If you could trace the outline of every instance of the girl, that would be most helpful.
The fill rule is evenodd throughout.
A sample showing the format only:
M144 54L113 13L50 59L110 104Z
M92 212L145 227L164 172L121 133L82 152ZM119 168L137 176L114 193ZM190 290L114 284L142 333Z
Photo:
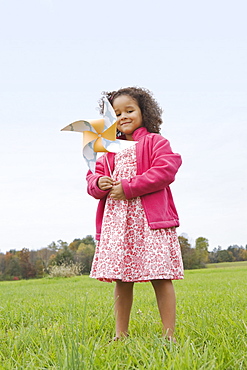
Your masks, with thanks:
M181 156L172 152L169 142L159 134L162 121L161 117L162 111L150 92L144 88L129 87L112 92L104 93L114 108L117 118L117 135L120 139L138 141L133 146L116 154L108 153L103 156L97 161L95 174L89 171L87 175L88 187L88 193L96 199L100 199L96 216L97 242L95 254L90 276L99 280L109 282L116 281L115 293L116 336L114 340L127 336L130 314L133 298L133 288L134 282L144 282L151 281L155 293L163 327L163 335L168 339L174 342L175 314L175 295L172 279L183 279L183 266L180 248L175 228L179 226L179 221L169 185L174 181L176 173L181 164ZM101 113L103 113L103 105L101 101ZM112 177L109 170L110 165Z

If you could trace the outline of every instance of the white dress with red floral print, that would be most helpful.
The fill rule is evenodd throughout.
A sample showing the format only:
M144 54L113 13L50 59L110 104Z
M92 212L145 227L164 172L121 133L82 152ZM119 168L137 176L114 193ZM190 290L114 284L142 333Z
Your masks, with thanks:
M106 201L100 241L97 242L96 249L90 276L102 281L111 282L118 279L127 282L142 282L157 279L183 279L183 265L180 246L175 228L157 229L154 230L149 227L140 197L135 198L128 200L115 200L108 196ZM129 179L136 175L136 157L135 144L133 146L116 154L115 159L115 169L113 173L114 180Z

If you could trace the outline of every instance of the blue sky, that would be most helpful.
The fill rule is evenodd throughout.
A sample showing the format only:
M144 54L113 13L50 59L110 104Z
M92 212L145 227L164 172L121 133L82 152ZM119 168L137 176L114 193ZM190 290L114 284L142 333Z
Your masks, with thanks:
M81 134L60 132L61 128L78 119L98 117L97 104L102 92L128 86L142 86L151 90L164 110L162 134L170 140L173 150L182 154L183 164L172 188L181 223L178 233L186 233L192 241L201 236L209 238L210 250L219 245L226 249L231 244L247 245L246 211L247 207L247 144L247 48L246 1L238 1L133 1L118 2L110 1L90 1L40 0L24 1L0 0L0 37L1 47L0 70L0 251L23 248L38 249L60 239L68 242L95 232L94 221L97 202L86 194L85 176L87 169L82 157Z

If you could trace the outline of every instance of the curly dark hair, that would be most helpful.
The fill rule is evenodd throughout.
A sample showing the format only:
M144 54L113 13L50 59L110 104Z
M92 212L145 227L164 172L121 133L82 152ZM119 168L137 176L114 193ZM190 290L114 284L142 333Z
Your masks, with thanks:
M109 102L113 105L114 100L118 97L122 95L127 95L134 99L137 103L141 111L142 117L142 124L149 132L156 133L160 133L160 127L162 123L162 119L161 117L162 113L162 109L154 98L152 92L147 89L138 87L125 87L127 88L122 88L116 91L108 92L102 92L102 96L103 95L108 98ZM99 101L100 109L100 113L103 114L103 106L104 108L103 98Z

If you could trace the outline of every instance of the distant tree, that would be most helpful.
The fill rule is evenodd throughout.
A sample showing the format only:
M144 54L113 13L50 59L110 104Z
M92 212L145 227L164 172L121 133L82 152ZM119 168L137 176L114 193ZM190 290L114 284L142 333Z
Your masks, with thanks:
M21 277L25 279L31 278L35 277L35 269L33 265L31 264L30 259L30 253L28 249L27 248L23 248L20 252L18 252L19 261L21 272Z
M58 239L57 244L59 248L59 250L66 249L68 247L68 243L64 241L60 240L59 241Z
M41 258L39 258L35 260L35 276L38 278L40 278L44 276L44 266L43 262Z
M80 244L76 253L76 261L82 265L83 267L83 273L88 273L90 272L94 254L95 250L95 245L93 244L88 244L80 243Z
M246 261L247 259L247 251L243 246L233 245L234 246L230 246L225 250L223 250L219 245L218 248L214 248L212 252L209 253L209 262L213 263L224 262L242 261Z
M48 273L48 268L50 261L51 256L53 255L55 258L54 251L50 249L47 247L48 248L43 248L37 251L37 258L40 260L42 260L43 268L44 272L47 273Z
M233 260L232 252L231 252L227 250L220 250L218 253L217 263L218 262L232 262Z
M52 251L53 253L58 251L59 247L54 241L47 246L48 250Z
M187 252L191 249L191 245L186 237L182 236L179 236L178 239L179 241L182 254L186 253Z
M74 251L77 251L81 243L85 244L86 245L93 245L95 248L95 243L94 239L91 235L87 235L85 238L81 239L75 239L69 244L69 248Z
M73 251L77 251L79 246L82 242L82 240L80 239L74 239L73 242L72 241L69 245L69 249Z
M199 267L205 267L206 263L208 263L209 258L208 255L208 249L209 245L208 241L209 240L204 237L198 237L195 242L195 247L196 253L197 263Z
M196 253L194 248L191 248L191 246L187 238L183 236L180 236L178 237L181 249L182 257L185 270L186 269L194 269L198 268L197 261Z
M87 235L86 237L81 240L81 242L87 245L88 244L96 246L95 245L95 241L92 235Z
M209 263L215 263L219 262L217 260L217 248L214 248L213 251L209 252Z
M5 267L5 255L2 253L0 253L0 274L2 279L3 279Z
M233 257L233 261L242 261L247 260L247 253L246 249L243 248L243 246L233 245L234 246L229 246L227 250L229 253L230 251Z
M58 251L56 255L52 261L52 264L60 265L64 264L66 265L70 264L74 262L74 255L72 251L69 248L67 243L64 243L62 248Z
M61 240L58 240L56 244L54 241L50 244L49 244L47 248L53 252L53 253L63 249L64 247L68 246L68 243Z
M44 274L49 272L49 266L54 265L60 266L64 264L69 265L77 262L77 268L81 268L81 272L87 273L90 271L95 248L95 243L94 239L91 235L87 235L85 238L79 239L74 239L74 241L68 245L68 243L61 240L51 243L45 248L36 251L23 248L20 252L13 249L5 253L7 254L0 253L0 280L7 280L15 278L22 278L26 279L38 277L42 277Z
M247 250L243 248L241 248L239 252L240 261L246 261L247 259Z
M50 256L47 268L47 271L45 272L49 272L49 268L50 266L55 264L55 261L54 263L56 256L55 252L54 254L53 254Z
M21 267L19 261L18 255L17 255L16 251L9 251L11 252L6 252L5 258L5 262L3 274L4 279L8 280L14 277L21 277Z

